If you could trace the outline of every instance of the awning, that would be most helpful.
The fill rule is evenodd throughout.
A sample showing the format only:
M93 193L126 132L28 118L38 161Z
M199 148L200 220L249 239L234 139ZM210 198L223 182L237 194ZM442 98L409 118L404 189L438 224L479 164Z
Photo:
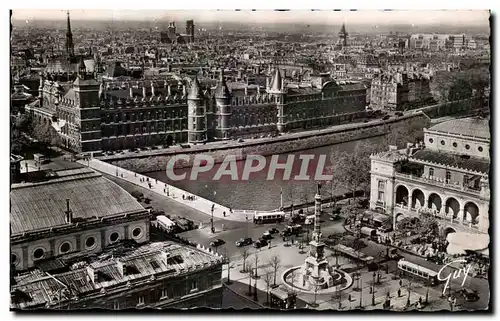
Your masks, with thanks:
M447 254L466 254L466 251L472 251L480 253L484 255L489 255L488 247L489 245L490 239L488 234L476 234L461 232L447 234L447 240L449 243L447 250Z

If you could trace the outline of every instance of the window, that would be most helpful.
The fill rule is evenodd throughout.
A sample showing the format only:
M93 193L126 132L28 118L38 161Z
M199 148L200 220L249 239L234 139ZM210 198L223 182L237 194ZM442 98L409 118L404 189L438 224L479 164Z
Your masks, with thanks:
M457 148L455 147L457 147L457 143L455 141L453 144L453 147Z
M379 191L378 194L378 201L383 202L384 200L384 193L383 191Z
M110 235L109 239L111 243L116 243L114 242L118 241L119 237L119 233L118 232L114 232Z
M143 297L142 295L138 297L138 305L143 305L145 304L145 300L144 295Z
M468 151L470 149L470 145L466 144L465 147Z
M166 288L163 288L161 291L161 299L165 299L168 298L168 292Z
M91 249L95 248L96 244L96 240L95 237L91 236L89 237L85 240L85 245L87 249Z
M478 149L479 152L482 152L483 151L483 147L479 146Z
M469 177L466 175L464 175L463 182L464 186L467 186L469 182Z
M197 281L196 280L192 280L191 283L191 288L189 289L193 290L197 290L198 289L197 285Z
M451 179L451 172L450 171L446 171L446 182L449 182Z
M40 248L36 249L33 253L33 255L34 259L38 260L42 258L43 258L44 254L45 254L45 250L43 248Z
M113 304L113 309L115 310L119 310L120 308L120 302L118 301L114 301Z
M378 187L379 191L382 190L382 191L385 190L385 182L383 181L379 181L378 183Z
M440 143L442 143L440 144L444 146L445 145L445 141L443 140L442 139Z
M136 228L134 228L132 232L132 236L135 238L140 238L142 234L142 229L138 227Z
M66 253L70 251L71 249L71 244L69 242L65 242L63 243L62 243L59 249L60 253Z
M16 264L18 260L18 258L16 254L12 253L11 256L11 264Z
M434 169L433 168L429 168L429 176L432 177L434 176Z

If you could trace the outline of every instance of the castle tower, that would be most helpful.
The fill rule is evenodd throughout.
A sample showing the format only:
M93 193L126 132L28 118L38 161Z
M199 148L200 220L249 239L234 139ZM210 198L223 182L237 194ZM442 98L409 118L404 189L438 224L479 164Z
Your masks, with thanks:
M67 23L66 42L66 53L69 60L72 61L74 58L74 47L72 34L71 30L70 19L69 10L67 13Z
M206 125L207 121L206 116L206 108L203 93L197 77L195 77L192 83L189 93L187 97L188 109L188 143L202 143L207 141L207 130Z
M187 20L186 23L186 34L189 35L189 40L192 44L194 41L194 31L195 27L194 24L194 20Z
M73 89L76 95L75 100L80 113L80 131L77 135L80 137L75 137L78 142L79 140L80 146L76 149L80 152L102 152L101 141L101 134L100 130L101 122L100 108L99 93L100 85L96 80L92 79L85 80L79 77L78 76L73 84Z
M347 42L348 34L345 27L345 23L343 23L341 27L341 29L339 33L339 36L342 41L342 45L343 47L347 47Z
M278 121L277 122L277 128L280 133L285 132L286 128L285 101L286 91L284 80L281 76L279 69L280 68L276 68L268 90L268 93L273 95L275 98L275 102L277 106Z
M230 139L230 133L231 105L231 93L230 93L224 78L224 73L222 68L221 70L219 83L218 81L214 94L216 102L216 117L217 121L216 132L216 138L224 140Z

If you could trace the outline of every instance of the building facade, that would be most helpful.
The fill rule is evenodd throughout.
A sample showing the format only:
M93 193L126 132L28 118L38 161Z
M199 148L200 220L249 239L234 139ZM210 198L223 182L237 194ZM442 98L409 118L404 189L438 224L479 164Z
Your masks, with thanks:
M490 137L488 120L483 118L468 118L448 121L424 130L424 145L409 146L404 150L393 150L376 154L371 156L371 190L370 209L382 212L391 217L395 228L398 221L405 217L418 217L422 215L431 215L438 219L442 233L461 232L476 234L487 234L489 226L489 209L490 195L489 180L490 160L489 155Z
M430 76L425 74L408 72L396 72L392 73L382 73L377 75L372 78L370 99L370 106L374 109L383 109L396 111L420 107L433 102L433 97L430 88Z
M56 128L61 137L61 145L76 152L100 152L178 143L203 143L209 141L231 139L333 125L364 116L366 101L366 87L361 83L334 81L323 75L312 76L310 82L296 84L286 83L277 68L272 78L268 78L268 87L264 89L257 85L248 85L242 89L229 90L223 73L213 89L202 85L197 79L173 82L149 80L99 83L83 71L74 82L65 83L41 78L39 104L27 107L35 121L45 122Z

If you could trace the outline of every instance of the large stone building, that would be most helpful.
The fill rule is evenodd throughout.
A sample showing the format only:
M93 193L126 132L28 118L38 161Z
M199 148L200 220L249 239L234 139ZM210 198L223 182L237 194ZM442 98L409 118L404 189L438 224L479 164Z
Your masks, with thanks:
M189 307L203 307L220 308L222 301L222 287L221 280L223 257L204 248L177 244L173 242L150 242L151 214L133 197L116 184L89 169L73 165L73 168L29 174L40 178L36 181L11 185L11 234L10 238L12 275L11 294L11 309L34 309L38 308L67 309L100 308L108 309Z
M430 88L430 76L426 74L407 72L395 72L393 73L382 73L377 75L372 78L370 99L370 106L374 109L384 109L394 111L409 109L420 107L433 102L433 97Z
M395 228L398 221L405 217L418 217L423 214L432 215L438 219L443 234L454 232L462 232L474 234L487 234L489 226L490 189L489 184L490 159L489 155L490 141L489 119L479 118L458 119L445 122L424 130L424 146L409 146L404 150L393 150L376 154L371 156L371 190L370 209L382 212L391 217Z
M257 85L251 85L229 91L223 72L214 89L201 85L197 79L173 83L165 81L144 80L139 82L97 82L83 70L74 82L61 82L41 78L39 103L26 107L36 121L49 123L61 134L61 145L76 152L90 152L99 153L105 151L179 143L203 143L209 141L230 139L334 125L363 116L366 103L366 87L361 83L332 81L327 75L313 75L307 84L287 84L277 68L272 78L268 78L268 86L264 89Z

